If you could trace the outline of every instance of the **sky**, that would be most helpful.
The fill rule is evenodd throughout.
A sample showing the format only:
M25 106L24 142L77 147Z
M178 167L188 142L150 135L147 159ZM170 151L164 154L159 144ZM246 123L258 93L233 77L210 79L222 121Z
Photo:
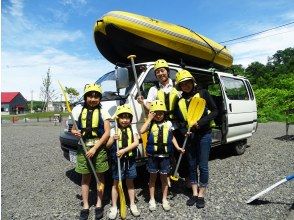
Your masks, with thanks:
M248 35L289 23L294 22L294 7L293 0L269 0L265 1L251 0L172 0L55 0L1 0L1 92L20 92L28 100L40 100L40 89L44 78L49 68L52 81L52 87L56 92L58 101L61 97L57 81L61 81L65 86L76 88L81 94L84 85L95 81L105 73L113 69L114 65L110 63L101 55L96 47L93 36L94 23L109 11L118 10L139 14L175 24L184 26L217 42L222 42ZM245 67L252 62L256 61L266 64L267 60L279 50L294 46L294 23L289 25L236 41L224 43L234 57L234 64L240 64Z

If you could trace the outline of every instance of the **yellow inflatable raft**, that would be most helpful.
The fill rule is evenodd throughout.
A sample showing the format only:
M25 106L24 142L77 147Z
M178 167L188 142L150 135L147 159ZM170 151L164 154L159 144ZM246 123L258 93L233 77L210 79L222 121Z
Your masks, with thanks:
M143 62L152 61L163 58L170 62L196 66L201 67L209 67L226 68L232 65L233 59L228 50L223 46L187 28L158 20L131 13L119 11L111 11L105 15L95 23L94 32L95 42L98 49L106 59L115 64L121 65L129 63L128 56L134 53L137 57L135 62Z

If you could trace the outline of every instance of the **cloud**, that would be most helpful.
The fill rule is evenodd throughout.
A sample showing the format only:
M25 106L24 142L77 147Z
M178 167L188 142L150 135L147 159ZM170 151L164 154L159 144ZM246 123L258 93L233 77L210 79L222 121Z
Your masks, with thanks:
M77 8L88 3L87 2L86 0L62 0L61 2L63 5L70 6L74 8Z
M286 13L282 15L281 14L281 18L284 20L294 20L294 11L290 11Z
M229 45L228 44L228 48L231 52L234 58L234 64L242 64L245 68L252 62L258 61L259 62L265 64L267 63L269 57L273 56L278 50L283 50L289 47L293 47L294 43L294 25L289 26L260 34L251 38Z
M46 75L48 68L51 68L51 75L53 83L52 86L59 94L59 88L56 81L59 80L66 86L76 88L81 93L85 83L94 82L105 73L114 69L113 65L103 59L99 60L88 60L77 57L56 49L54 48L49 48L39 53L13 52L2 52L2 79L1 84L2 91L20 91L27 100L31 100L31 90L34 90L34 100L39 99L40 97L40 89L42 84L42 80Z
M27 18L23 10L23 1L10 0L12 1L4 7L2 11L2 48L1 79L1 91L18 91L22 93L27 100L31 100L31 90L34 90L34 100L39 99L40 88L42 84L42 80L45 76L48 69L50 66L54 89L59 92L59 88L56 82L59 80L69 87L73 87L82 91L84 84L95 81L103 74L113 69L113 65L103 59L99 60L82 58L77 55L73 55L66 52L64 48L69 47L71 43L80 42L85 38L84 33L80 30L73 30L69 31L57 25L53 24L45 27L41 24ZM72 3L84 4L86 1L68 1L67 4Z
M10 14L15 17L22 17L23 15L23 0L11 0L11 6L8 6L7 8Z
M3 42L2 46L4 49L8 48L13 49L13 48L17 49L21 48L21 50L29 50L39 48L43 49L44 47L51 46L55 45L56 46L60 45L65 42L72 42L76 41L85 37L82 31L78 30L69 31L67 30L51 27L53 28L44 27L36 23L32 23L27 19L23 16L19 17L13 17L12 14L6 13L2 17L2 36Z

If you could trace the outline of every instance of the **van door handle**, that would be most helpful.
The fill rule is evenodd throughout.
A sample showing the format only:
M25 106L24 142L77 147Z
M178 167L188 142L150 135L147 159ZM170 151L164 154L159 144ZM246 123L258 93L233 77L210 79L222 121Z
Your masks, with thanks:
M229 109L231 113L232 111L232 105L233 104L229 103Z

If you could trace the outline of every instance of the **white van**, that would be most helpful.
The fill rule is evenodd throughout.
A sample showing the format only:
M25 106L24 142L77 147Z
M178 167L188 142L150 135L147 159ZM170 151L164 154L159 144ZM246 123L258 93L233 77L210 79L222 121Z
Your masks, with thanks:
M255 97L249 81L245 77L218 71L214 69L204 69L188 66L181 67L180 65L170 63L170 77L174 82L177 71L183 68L189 70L196 80L198 85L208 90L212 96L219 110L218 116L214 120L216 125L212 130L212 135L213 139L212 146L230 144L235 153L239 155L245 152L247 144L247 138L251 137L257 128L257 107ZM138 93L137 87L135 84L135 78L131 66L123 68L117 66L114 71L108 73L99 78L96 83L101 84L103 89L102 108L108 111L110 115L113 115L118 105L126 103L130 104L134 113L133 122L139 130L143 123L144 119L142 108L140 104L135 100ZM136 64L136 70L138 77L138 82L142 95L146 98L149 88L157 83L153 68L155 62L144 63ZM70 133L71 123L69 122L69 127L60 136L61 147L66 158L70 160L74 160L75 151L78 145L78 140ZM146 157L143 144L138 147L137 160L138 164L142 164L146 161Z

